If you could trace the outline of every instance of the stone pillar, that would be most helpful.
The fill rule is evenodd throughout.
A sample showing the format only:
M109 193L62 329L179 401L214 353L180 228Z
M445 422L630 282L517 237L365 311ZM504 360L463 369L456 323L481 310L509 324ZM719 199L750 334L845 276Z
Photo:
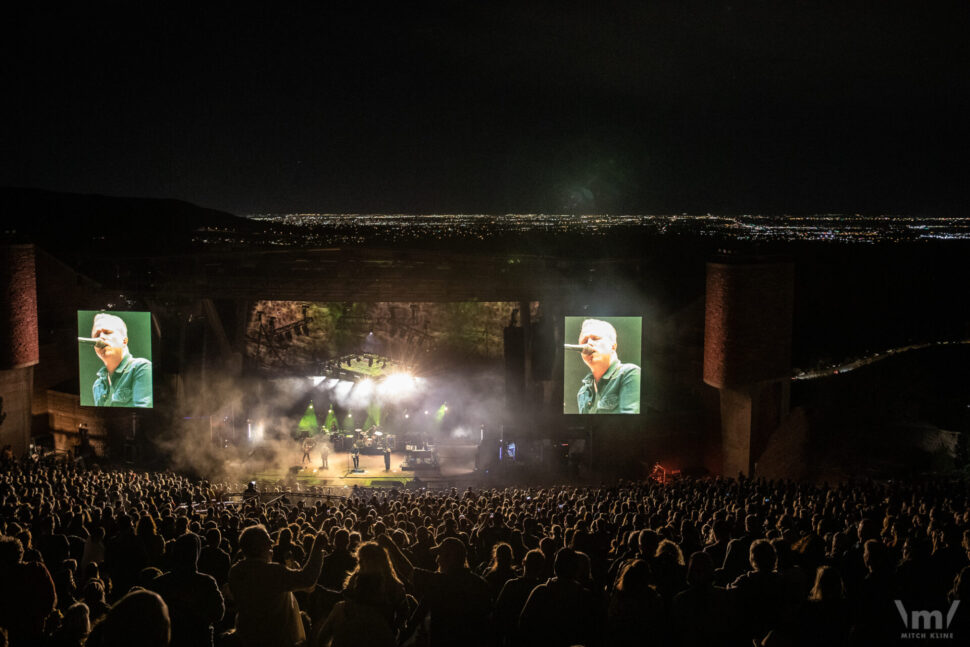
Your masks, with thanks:
M787 414L791 359L793 296L793 266L791 262L761 257L741 257L725 256L707 265L704 362L704 381L720 390L722 431L722 471L725 475L750 474L770 435Z
M31 405L33 382L33 367L39 362L39 349L37 319L36 273L33 245L8 245L0 247L0 396L2 407L0 411L0 447L11 445L15 455L22 455L29 444L31 424Z

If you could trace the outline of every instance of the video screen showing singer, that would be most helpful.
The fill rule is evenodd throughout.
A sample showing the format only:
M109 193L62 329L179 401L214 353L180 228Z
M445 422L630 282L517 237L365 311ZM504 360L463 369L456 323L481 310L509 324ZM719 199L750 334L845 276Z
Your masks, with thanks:
M124 407L153 408L153 398L152 363L150 359L134 356L129 347L128 325L122 317L112 313L100 312L94 315L89 337L79 337L82 379L82 386L96 367L91 388L91 396L82 393L81 404L102 407ZM132 318L145 319L144 326L138 325L139 332L147 337L142 343L150 348L150 328L148 322L149 313L122 313ZM91 358L92 354L97 358L92 367Z
M597 319L584 319L581 325L577 345L567 344L566 349L577 351L588 371L582 379L576 394L577 414L640 414L640 402L641 369L637 364L620 362L618 351L618 337L616 328L609 322ZM639 348L639 338L636 344Z

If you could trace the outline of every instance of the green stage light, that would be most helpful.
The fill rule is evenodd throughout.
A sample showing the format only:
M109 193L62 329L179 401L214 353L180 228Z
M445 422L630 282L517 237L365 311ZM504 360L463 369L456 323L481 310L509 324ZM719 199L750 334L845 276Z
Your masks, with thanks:
M305 411L298 425L298 429L301 431L305 431L309 434L315 434L319 427L317 418L313 406L312 401Z

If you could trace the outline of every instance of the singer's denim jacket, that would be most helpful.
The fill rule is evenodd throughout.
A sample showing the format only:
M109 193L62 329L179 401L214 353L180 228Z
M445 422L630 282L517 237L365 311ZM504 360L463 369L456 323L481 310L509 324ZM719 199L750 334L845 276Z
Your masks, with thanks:
M640 410L640 392L641 370L637 365L622 363L615 359L594 388L594 380L591 372L584 379L577 395L578 405L580 414L638 414Z
M103 366L99 369L93 388L95 406L110 407L142 407L149 408L153 407L152 375L152 363L146 359L132 357L126 349L124 358L111 376L108 376L107 368Z

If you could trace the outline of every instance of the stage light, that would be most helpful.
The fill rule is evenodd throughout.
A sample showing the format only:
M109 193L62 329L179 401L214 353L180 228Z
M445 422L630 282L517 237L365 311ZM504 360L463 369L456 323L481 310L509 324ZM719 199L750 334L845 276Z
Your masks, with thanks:
M354 386L354 383L346 380L339 380L334 387L333 392L333 396L336 402L342 405L346 402Z
M396 373L388 376L378 384L378 395L385 400L393 401L403 399L413 394L416 389L416 383L415 378L406 373Z
M375 393L376 386L374 380L370 378L364 378L354 385L347 398L347 406L351 408L355 408L359 409L368 407L373 402Z

